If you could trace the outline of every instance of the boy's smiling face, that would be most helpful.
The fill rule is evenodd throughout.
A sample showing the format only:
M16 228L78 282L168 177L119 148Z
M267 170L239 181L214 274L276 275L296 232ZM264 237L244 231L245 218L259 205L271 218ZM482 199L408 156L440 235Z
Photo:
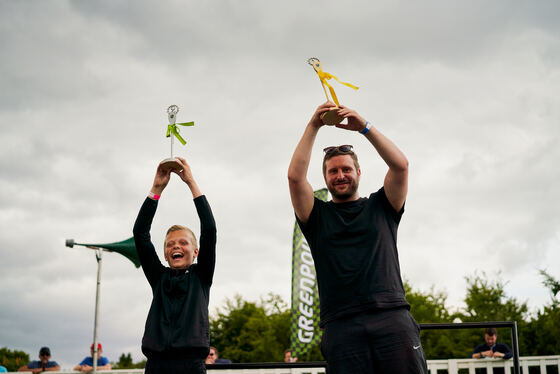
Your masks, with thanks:
M173 231L168 234L165 241L165 249L164 256L169 265L173 269L187 269L194 261L198 254L198 249L195 245L191 234L185 230L179 230L177 231Z

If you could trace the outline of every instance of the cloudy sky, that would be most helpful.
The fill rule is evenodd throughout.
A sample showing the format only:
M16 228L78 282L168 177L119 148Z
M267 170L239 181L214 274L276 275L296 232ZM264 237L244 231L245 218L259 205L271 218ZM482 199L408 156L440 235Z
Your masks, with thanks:
M316 106L325 100L318 78L306 61L312 55L321 58L325 70L361 87L356 91L334 84L341 102L359 111L402 149L410 160L410 183L406 211L399 229L399 247L402 272L416 290L445 290L451 308L460 308L466 287L465 276L483 272L507 281L506 292L536 310L550 300L537 271L545 268L558 279L560 258L560 175L556 161L560 160L560 25L557 19L560 9L558 1L325 1L99 1L0 1L0 264L0 345L37 355L40 345L50 345L55 360L69 368L87 355L93 332L96 266L93 250L64 247L67 237L86 243L116 242L130 237L136 214L151 185L156 165L169 151L166 108L171 104L180 105L179 121L195 120L196 126L181 131L189 143L175 152L189 160L195 177L212 206L218 225L218 257L211 302L211 311L237 293L252 301L271 291L290 299L291 237L294 223L286 177L290 156ZM141 271L119 254L105 253L102 272L100 335L107 356L115 362L122 352L131 352L135 360L141 359L140 342L152 293ZM320 148L335 144L354 144L362 164L361 195L366 195L380 187L387 168L362 135L326 127L319 134L308 177L315 188L323 187ZM164 230L173 223L185 223L198 232L199 225L188 189L175 177L162 197L153 228L154 243L162 243Z

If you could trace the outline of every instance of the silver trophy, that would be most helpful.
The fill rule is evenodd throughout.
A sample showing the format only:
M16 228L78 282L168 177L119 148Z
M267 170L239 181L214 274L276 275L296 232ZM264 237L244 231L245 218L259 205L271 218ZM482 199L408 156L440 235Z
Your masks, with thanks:
M182 170L182 166L178 163L176 158L174 156L174 138L176 138L185 146L186 142L182 137L179 130L178 125L183 126L194 126L194 122L180 123L176 123L176 118L180 108L176 105L170 105L167 109L169 123L166 136L170 138L170 157L165 159L161 163L162 167L166 169L170 169L179 172Z

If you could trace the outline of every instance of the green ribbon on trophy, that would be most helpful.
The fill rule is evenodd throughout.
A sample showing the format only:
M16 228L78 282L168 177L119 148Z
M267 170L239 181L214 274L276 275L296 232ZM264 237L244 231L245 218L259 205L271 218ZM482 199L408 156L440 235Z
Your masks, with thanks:
M167 130L166 137L170 137L172 133L179 141L182 145L186 145L186 141L181 137L178 125L183 126L194 126L194 121L182 123L175 123L176 119L176 115L179 109L177 105L171 105L168 109L168 114L169 124Z
M181 144L186 145L186 141L181 137L178 126L176 125L187 126L194 126L194 122L188 122L186 123L181 123L169 124L168 127L166 137L170 137L171 133L174 134Z

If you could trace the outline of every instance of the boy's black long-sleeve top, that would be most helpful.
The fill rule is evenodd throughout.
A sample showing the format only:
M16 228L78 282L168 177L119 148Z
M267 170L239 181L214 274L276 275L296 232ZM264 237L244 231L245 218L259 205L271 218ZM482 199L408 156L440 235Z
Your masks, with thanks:
M150 229L158 204L156 200L146 198L140 210L133 230L135 242L144 273L152 288L153 298L146 322L144 335L142 341L142 352L149 358L165 358L206 357L209 349L209 328L208 313L209 293L212 282L215 265L216 226L211 209L204 195L193 199L199 217L201 230L198 261L186 270L175 270L162 265L150 238Z

